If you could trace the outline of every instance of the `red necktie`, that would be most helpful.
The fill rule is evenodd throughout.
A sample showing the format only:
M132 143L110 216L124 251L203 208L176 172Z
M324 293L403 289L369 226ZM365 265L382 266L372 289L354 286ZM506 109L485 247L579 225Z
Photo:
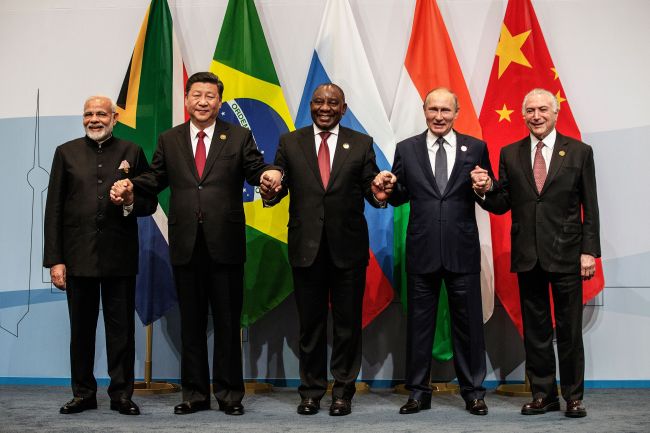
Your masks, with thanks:
M536 149L534 157L533 172L536 185L538 193L541 193L547 174L546 165L542 155L541 149L543 148L544 144L541 140L536 144Z
M317 156L319 169L321 176L322 181L324 188L327 188L330 176L330 157L329 148L327 143L327 139L331 134L331 132L325 131L319 133L322 139L320 145Z
M206 147L204 142L204 138L207 134L202 130L198 132L198 139L197 146L195 154L195 162L199 178L203 177L202 176L206 161Z

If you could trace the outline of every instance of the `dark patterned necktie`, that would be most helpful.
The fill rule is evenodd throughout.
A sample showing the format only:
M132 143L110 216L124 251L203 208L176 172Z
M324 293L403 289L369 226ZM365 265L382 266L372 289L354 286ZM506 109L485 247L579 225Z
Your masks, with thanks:
M534 178L538 193L541 193L542 189L544 185L547 173L546 165L541 151L544 146L544 142L540 141L536 144L536 149L534 157L533 170Z
M447 158L446 151L444 147L445 140L441 137L439 137L436 142L438 145L438 149L435 156L435 177L438 188L441 194L444 193L448 181L447 164Z

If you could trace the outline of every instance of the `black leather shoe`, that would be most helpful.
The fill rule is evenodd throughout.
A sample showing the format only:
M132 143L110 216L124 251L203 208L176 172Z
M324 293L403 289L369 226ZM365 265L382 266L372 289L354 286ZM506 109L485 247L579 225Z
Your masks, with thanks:
M218 399L219 410L224 412L227 415L233 415L238 416L244 414L244 406L239 402L226 402Z
M573 418L579 418L588 416L586 410L582 404L581 400L568 400L567 403L567 409L565 413L565 416Z
M97 404L96 397L75 397L69 401L60 408L60 414L68 414L79 413L91 409L97 409Z
M470 401L466 402L466 408L471 414L476 415L488 415L488 407L483 399L475 399Z
M521 412L524 415L534 415L543 414L550 411L559 411L560 407L559 400L556 398L547 399L537 398L531 402L526 404L522 407Z
M110 405L110 409L115 411L119 411L120 414L127 415L140 415L140 411L138 406L130 399L123 399L116 401L111 401Z
M179 404L174 407L174 414L179 414L183 415L186 414L190 414L198 411L209 410L210 408L210 400L204 401L185 401Z
M297 413L301 415L312 415L317 414L320 408L320 401L316 399L310 398L303 398L297 408Z
M417 400L419 399L408 399L407 403L400 408L399 413L402 414L412 414L417 413L421 410L427 410L431 408L431 403L429 399Z
M351 413L351 400L337 397L333 399L333 400L328 413L332 416L343 416L347 415Z

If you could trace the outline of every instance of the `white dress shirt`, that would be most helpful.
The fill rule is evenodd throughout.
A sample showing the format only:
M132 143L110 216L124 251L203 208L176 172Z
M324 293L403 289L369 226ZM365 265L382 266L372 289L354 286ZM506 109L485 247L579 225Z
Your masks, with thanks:
M444 148L446 152L447 160L447 179L449 179L456 159L456 149L457 139L455 133L452 128L446 135L442 137L445 141L444 144ZM435 158L439 146L436 142L439 138L428 129L426 140L427 147L430 163L434 175L435 177Z
M204 138L204 142L206 150L206 158L209 153L211 142L213 137L216 124L216 120L213 124L203 130L207 134ZM196 150L198 142L198 134L201 130L195 126L191 121L190 123L190 135L192 147L193 156L197 155L196 154Z
M534 166L534 159L536 151L536 147L539 141L543 141L544 145L541 150L542 156L545 162L547 173L549 168L557 135L556 130L554 129L542 140L540 140L532 134L530 134L531 144L531 166L535 167Z
M330 169L333 161L339 134L339 123L335 127L328 131L320 129L316 124L313 124L314 134L314 138L316 153L318 155L319 148L323 137L319 136L320 132L329 132L332 134L327 138L327 143L329 151L330 163Z

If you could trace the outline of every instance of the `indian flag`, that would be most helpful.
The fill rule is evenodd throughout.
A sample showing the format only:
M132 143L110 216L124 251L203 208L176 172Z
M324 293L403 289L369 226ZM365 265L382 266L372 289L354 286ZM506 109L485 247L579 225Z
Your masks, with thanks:
M393 109L391 115L391 124L398 142L409 137L422 133L426 128L422 105L426 95L431 89L443 86L449 88L457 94L461 110L454 127L459 132L481 138L481 128L452 44L439 9L435 0L417 0L409 44L399 82ZM484 323L492 316L494 302L494 285L489 215L477 205L476 212L482 254L481 273L483 312ZM395 230L394 251L396 266L396 283L401 289L402 302L406 305L405 238L409 212L408 204L395 209ZM438 310L433 356L440 360L449 360L452 356L449 309L443 283Z
M230 0L225 15L210 69L223 81L225 88L220 116L223 120L241 125L251 130L255 140L267 163L273 163L280 135L295 129L273 63L255 5L253 0ZM241 321L242 326L249 326L283 301L293 290L291 270L288 260L287 240L288 200L283 200L278 206L263 209L258 189L245 183L243 190L244 209L246 214L247 260L245 265L244 302Z

